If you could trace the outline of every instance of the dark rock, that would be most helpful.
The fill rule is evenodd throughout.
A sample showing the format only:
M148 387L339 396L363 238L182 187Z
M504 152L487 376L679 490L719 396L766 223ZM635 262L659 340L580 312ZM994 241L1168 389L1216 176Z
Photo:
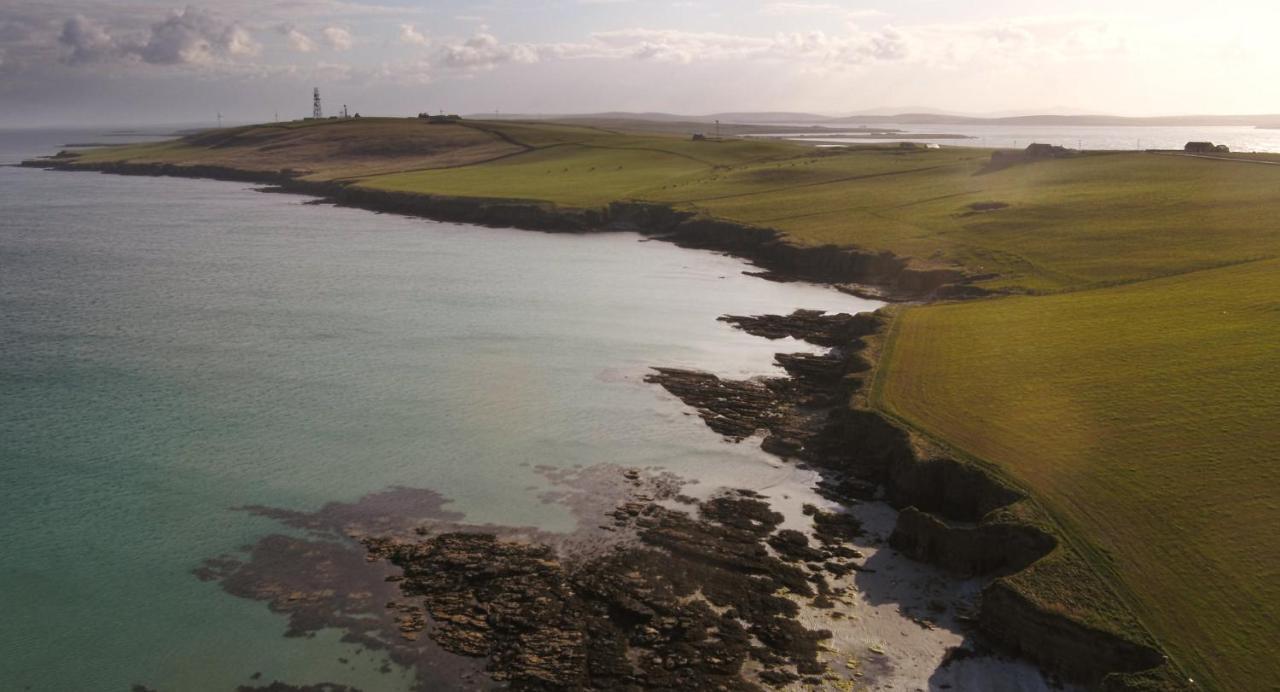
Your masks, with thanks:
M824 560L826 556L824 552L810 547L808 539L802 532L786 529L778 532L768 540L769 545L777 551L782 559L791 562L808 562Z
M403 594L412 601L420 599L433 624L427 636L450 652L486 658L492 675L519 690L644 688L649 689L752 689L741 668L749 655L771 667L792 666L804 671L824 671L817 657L819 642L830 633L809 631L795 619L799 607L779 591L811 596L813 589L802 570L771 556L765 547L783 518L749 490L710 499L700 504L696 516L650 504L635 512L625 507L615 514L636 527L641 544L577 563L563 563L548 546L502 540L491 534L458 532L411 540L365 539L371 556L389 561L404 570ZM764 645L761 651L752 650L752 637ZM797 544L789 533L782 541Z

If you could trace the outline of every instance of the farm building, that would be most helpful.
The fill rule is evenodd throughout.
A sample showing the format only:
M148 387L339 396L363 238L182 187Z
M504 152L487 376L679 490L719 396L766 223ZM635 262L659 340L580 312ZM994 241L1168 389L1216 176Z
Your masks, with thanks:
M1216 145L1211 142L1205 141L1190 141L1184 147L1184 152L1189 153L1205 154L1208 153L1229 153L1230 149L1225 145Z

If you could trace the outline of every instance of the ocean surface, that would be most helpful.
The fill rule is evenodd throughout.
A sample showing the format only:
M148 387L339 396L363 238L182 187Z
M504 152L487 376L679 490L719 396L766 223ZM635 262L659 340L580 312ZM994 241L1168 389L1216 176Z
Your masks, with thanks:
M0 688L16 690L125 690L135 683L162 690L230 690L260 672L260 685L277 678L297 684L329 681L374 690L405 690L406 671L379 672L381 661L330 634L286 639L284 618L192 575L204 559L233 552L281 526L236 508L256 504L308 511L396 486L437 490L471 521L567 530L574 522L569 510L537 498L548 480L533 467L614 464L658 467L711 483L763 488L788 473L751 444L726 445L659 388L640 381L651 365L691 366L733 375L773 373L772 353L803 348L751 337L715 320L719 316L815 308L857 312L877 305L811 285L774 283L744 275L740 261L623 234L571 236L445 224L306 203L304 197L260 193L243 184L0 168L0 546L0 590L7 606L0 622ZM65 143L103 141L104 132L0 132L0 164L54 152Z
M835 144L911 141L936 143L945 146L960 146L1002 148L1019 148L1035 142L1052 144L1075 149L1100 150L1180 149L1189 141L1207 141L1227 145L1235 152L1280 152L1280 130L1238 126L1153 127L1143 126L1042 126L1020 125L903 125L885 124L884 128L902 130L901 134L885 138L827 136L802 138L805 142ZM939 134L963 135L965 139L938 139L927 136Z

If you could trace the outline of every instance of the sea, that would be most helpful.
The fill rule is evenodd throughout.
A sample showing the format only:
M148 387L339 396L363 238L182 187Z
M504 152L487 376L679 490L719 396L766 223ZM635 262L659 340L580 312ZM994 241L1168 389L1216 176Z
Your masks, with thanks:
M720 315L776 313L802 308L857 312L879 305L812 284L772 282L744 274L751 267L731 257L646 240L632 233L561 235L435 222L323 205L302 196L264 193L239 183L46 171L7 165L73 144L144 139L151 133L27 130L0 134L0 273L0 595L0 688L8 690L224 690L283 679L295 684L338 683L368 691L409 689L413 676L326 629L311 637L286 637L286 618L193 575L206 559L236 552L282 526L241 508L252 504L305 512L393 488L431 489L468 521L568 531L576 520L567 508L539 497L551 469L587 468L601 464L660 469L710 485L765 488L796 473L749 444L729 444L710 432L681 403L642 379L652 366L691 366L737 377L778 373L772 354L806 347L751 337L717 320Z
M836 145L860 143L879 143L907 141L938 144L942 146L962 146L988 148L1021 148L1033 143L1045 143L1074 149L1093 150L1181 149L1188 141L1210 141L1216 144L1225 144L1234 152L1280 152L1280 130L1240 126L1188 126L1166 127L1142 126L1050 126L997 124L989 125L899 125L889 123L875 126L901 131L885 137L866 137L852 131L820 136L805 136L802 141L818 144ZM943 139L937 135L955 135Z

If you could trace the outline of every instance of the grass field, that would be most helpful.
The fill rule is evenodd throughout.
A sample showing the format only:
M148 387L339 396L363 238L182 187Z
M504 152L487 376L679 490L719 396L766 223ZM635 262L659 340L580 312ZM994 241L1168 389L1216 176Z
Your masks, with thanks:
M89 150L82 158L87 163L124 158L132 161L225 166L254 171L274 171L291 168L310 180L328 180L374 175L387 172L472 164L523 151L522 147L475 129L450 126L427 126L402 119L362 118L357 120L282 123L214 130L177 141Z
M218 130L183 142L97 150L84 159L231 165L259 170L294 168L314 179L342 179L373 188L434 194L538 200L573 207L598 207L619 199L648 200L733 221L778 229L797 245L835 244L891 251L920 265L959 266L1010 297L906 309L897 320L878 375L879 406L933 438L998 467L1031 492L1176 658L1212 690L1275 689L1280 668L1280 488L1280 166L1258 164L1275 156L1225 160L1136 153L1095 154L987 170L990 152L961 148L828 151L770 140L693 141L652 132L621 132L580 124L485 122L428 126L413 120L368 120Z
M1009 470L1072 531L1090 538L1098 568L1116 575L1144 621L1191 670L1220 690L1266 689L1280 678L1280 659L1275 654L1280 613L1280 424L1280 261L1269 260L1111 288L1043 297L1016 297L909 310L900 318L881 380L881 405L933 436Z

